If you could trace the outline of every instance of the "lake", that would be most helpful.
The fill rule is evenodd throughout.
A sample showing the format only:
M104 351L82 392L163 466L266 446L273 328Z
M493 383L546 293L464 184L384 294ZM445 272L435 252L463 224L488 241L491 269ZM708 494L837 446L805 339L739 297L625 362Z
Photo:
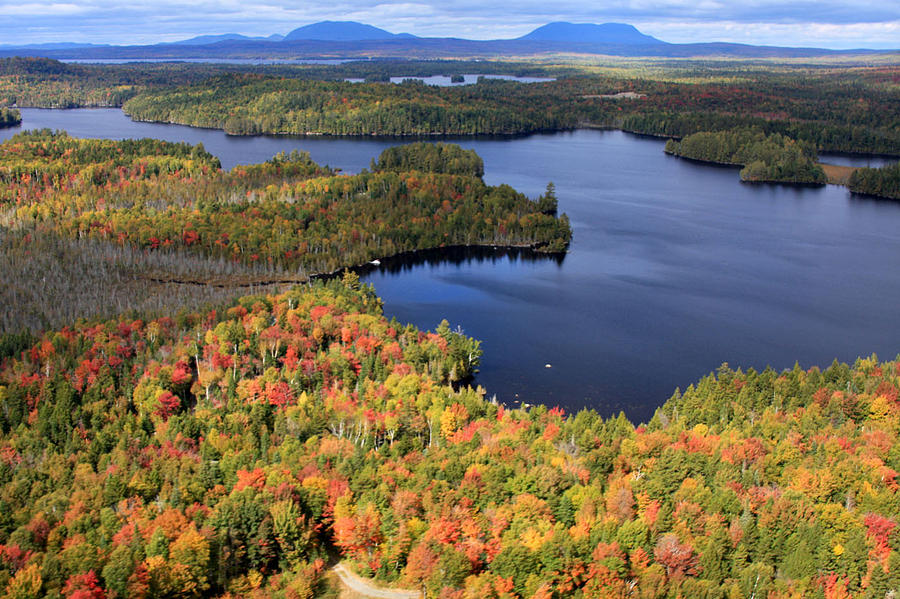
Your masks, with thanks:
M726 362L746 368L828 365L835 358L847 362L874 352L887 359L897 355L900 329L900 203L853 196L837 185L815 188L740 183L738 169L707 166L663 154L663 141L612 131L584 130L513 138L465 138L454 140L484 157L488 184L507 183L534 198L552 181L556 184L560 208L570 216L575 234L570 252L561 259L538 258L525 252L462 251L384 262L364 275L384 300L387 315L431 329L443 318L483 342L485 353L476 382L503 401L558 404L572 411L587 405L608 416L622 410L634 420L646 420L676 387L684 387ZM315 160L353 172L364 168L383 148L400 142L395 139L232 137L216 131L161 124L133 123L118 110L24 110L25 127L63 128L78 136L119 138L147 136L202 144L227 166L261 161L280 151L307 150ZM0 139L16 131L0 130Z

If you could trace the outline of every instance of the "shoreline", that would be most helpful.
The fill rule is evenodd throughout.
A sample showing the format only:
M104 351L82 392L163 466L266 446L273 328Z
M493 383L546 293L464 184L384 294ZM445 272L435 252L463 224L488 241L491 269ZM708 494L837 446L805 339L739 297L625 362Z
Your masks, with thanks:
M305 138L378 139L408 139L441 137L469 139L494 137L508 139L548 133L562 133L583 130L608 131L620 131L635 136L656 139L680 139L684 136L651 133L627 129L618 125L594 123L587 121L580 122L571 127L534 129L529 131L500 133L450 133L444 132L389 134L377 133L351 134L336 134L324 132L310 132L302 133L280 132L236 133L228 132L222 127L194 125L173 121L136 118L124 111L123 106L101 105L87 105L70 107L24 106L13 106L19 109L42 110L119 110L132 121L138 123L181 126L210 131L220 131L226 135L234 137L270 137L281 138L288 137ZM866 151L828 150L820 150L824 154L840 156L900 160L900 154L876 153ZM22 122L6 128L22 127ZM716 163L725 165L736 166L730 163Z
M798 181L771 179L749 179L739 178L740 183L751 184L772 184L815 188L824 186L833 182L826 171L826 182L822 183L805 181ZM690 162L702 165L726 169L742 169L746 167L744 164L701 159L688 156L664 150L666 155ZM816 162L815 164L821 167L822 163Z
M359 274L366 274L380 266L389 267L391 264L421 257L423 261L428 258L422 254L433 254L438 258L450 258L446 254L458 251L482 250L486 253L500 254L504 252L520 252L536 259L561 260L569 252L541 252L536 244L504 244L476 243L474 244L461 244L406 250L382 257L378 257L364 263L341 266L331 271L317 272L295 277L275 276L271 279L243 280L232 283L216 280L203 281L196 279L183 279L152 274L134 277L155 283L214 287L222 289L241 289L285 285L297 285L308 284L315 280L328 280L341 276L346 270ZM376 261L380 264L372 264Z
M220 127L209 127L169 121L136 118L130 115L121 106L95 105L63 108L39 107L35 106L21 107L30 110L64 111L73 110L118 110L133 122L154 125L171 125L212 132L220 132L227 137L242 138L265 137L276 139L294 139L375 140L393 140L402 143L412 140L430 140L440 138L451 143L458 140L498 139L507 140L525 138L535 135L561 133L572 133L578 131L620 131L628 135L658 140L679 139L678 136L640 132L624 128L619 125L603 124L582 121L571 127L551 129L538 129L526 132L466 134L442 133L382 134L374 133L352 135L310 132L304 134L292 133L272 133L264 132L248 134L231 133ZM852 171L860 167L817 161L826 173L825 183L779 180L775 179L755 180L740 179L740 183L761 184L773 184L797 186L814 186L837 185L849 188L849 177ZM900 156L882 153L823 150L824 158L831 156L842 156L889 160ZM744 168L742 164L699 159L666 151L668 155L699 164L724 168ZM0 127L0 131L15 130L18 134L29 130L24 119L19 124L4 127ZM886 195L863 194L872 197L897 200ZM247 288L253 284L241 284Z

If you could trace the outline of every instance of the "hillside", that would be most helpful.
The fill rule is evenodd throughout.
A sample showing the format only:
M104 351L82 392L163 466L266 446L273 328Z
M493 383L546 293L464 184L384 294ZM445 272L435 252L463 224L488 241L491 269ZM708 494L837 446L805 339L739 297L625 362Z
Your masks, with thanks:
M671 398L644 425L586 410L571 415L551 405L515 410L488 400L488 390L466 386L482 355L480 343L442 322L431 333L385 318L373 289L348 272L343 277L230 299L214 296L215 305L94 318L0 336L0 596L93 599L203 597L311 598L327 592L326 564L337 558L382 585L426 590L429 597L510 599L568 597L888 598L900 590L900 487L900 363L867 358L824 368L737 372L726 365ZM371 236L426 245L427 234L552 235L561 232L551 195L532 203L508 189L478 185L484 166L478 155L453 145L413 144L387 150L360 176L336 176L299 154L223 173L203 147L155 141L78 140L48 131L17 136L0 147L0 200L23 233L2 290L50 285L60 261L40 239L52 232L90 248L122 244L149 258L177 246L200 269L203 257L232 256L232 277L264 256L317 262L337 247L365 249ZM16 272L48 250L42 278ZM42 304L77 303L86 293L70 292L63 301L35 288ZM94 273L77 265L67 276L88 282ZM111 271L117 286L143 271ZM3 300L0 304L23 315L23 301ZM147 268L141 258L132 258L129 268Z
M148 597L208 596L311 597L320 592L326 556L337 552L361 574L442 597L886 597L900 589L900 537L897 530L900 411L900 364L869 359L825 369L737 372L725 367L670 399L646 425L636 426L621 417L604 420L591 410L568 416L556 407L514 411L484 400L484 390L449 386L477 365L480 344L441 325L432 333L387 321L371 289L352 277L281 294L244 297L221 309L150 320L127 318L81 324L45 334L33 345L5 346L0 374L0 580L7 596Z

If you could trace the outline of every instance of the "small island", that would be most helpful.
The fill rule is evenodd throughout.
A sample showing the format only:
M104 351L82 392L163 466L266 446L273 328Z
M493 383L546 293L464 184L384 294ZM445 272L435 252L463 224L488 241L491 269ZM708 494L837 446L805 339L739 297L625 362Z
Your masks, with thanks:
M0 128L14 127L20 125L22 120L19 110L7 108L0 108Z
M900 199L900 161L894 164L879 168L859 168L854 170L849 179L849 187L852 192L860 194L869 195L893 199Z
M727 165L742 166L740 173L741 180L747 182L774 182L825 185L826 174L815 162L816 152L815 147L808 143L795 140L780 134L766 135L763 131L754 129L734 129L714 132L700 132L687 136L680 141L670 140L666 143L665 153L698 161Z

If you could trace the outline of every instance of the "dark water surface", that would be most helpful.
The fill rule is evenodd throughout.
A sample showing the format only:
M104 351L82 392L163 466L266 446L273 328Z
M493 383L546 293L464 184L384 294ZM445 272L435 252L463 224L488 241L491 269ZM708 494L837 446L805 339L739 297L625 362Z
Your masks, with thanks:
M549 180L556 184L561 209L573 219L574 239L570 252L560 261L517 253L460 251L444 257L388 260L365 276L385 302L386 314L432 329L442 318L482 341L485 352L477 382L504 401L559 404L571 410L588 405L607 415L621 410L642 421L679 386L684 387L725 362L746 368L828 365L835 357L845 362L876 351L883 359L896 356L900 344L900 203L853 197L842 187L811 188L740 183L737 169L711 167L664 155L661 141L614 132L581 131L506 139L463 139L458 142L483 156L489 184L507 183L532 197L541 193ZM261 161L282 150L307 149L315 160L353 172L362 169L385 147L399 142L388 139L229 137L220 132L169 125L133 123L116 110L22 111L26 127L64 128L74 135L113 138L143 136L202 143L226 165Z
M897 163L898 158L889 156L875 155L819 152L819 159L820 162L843 166L860 167L878 168Z

